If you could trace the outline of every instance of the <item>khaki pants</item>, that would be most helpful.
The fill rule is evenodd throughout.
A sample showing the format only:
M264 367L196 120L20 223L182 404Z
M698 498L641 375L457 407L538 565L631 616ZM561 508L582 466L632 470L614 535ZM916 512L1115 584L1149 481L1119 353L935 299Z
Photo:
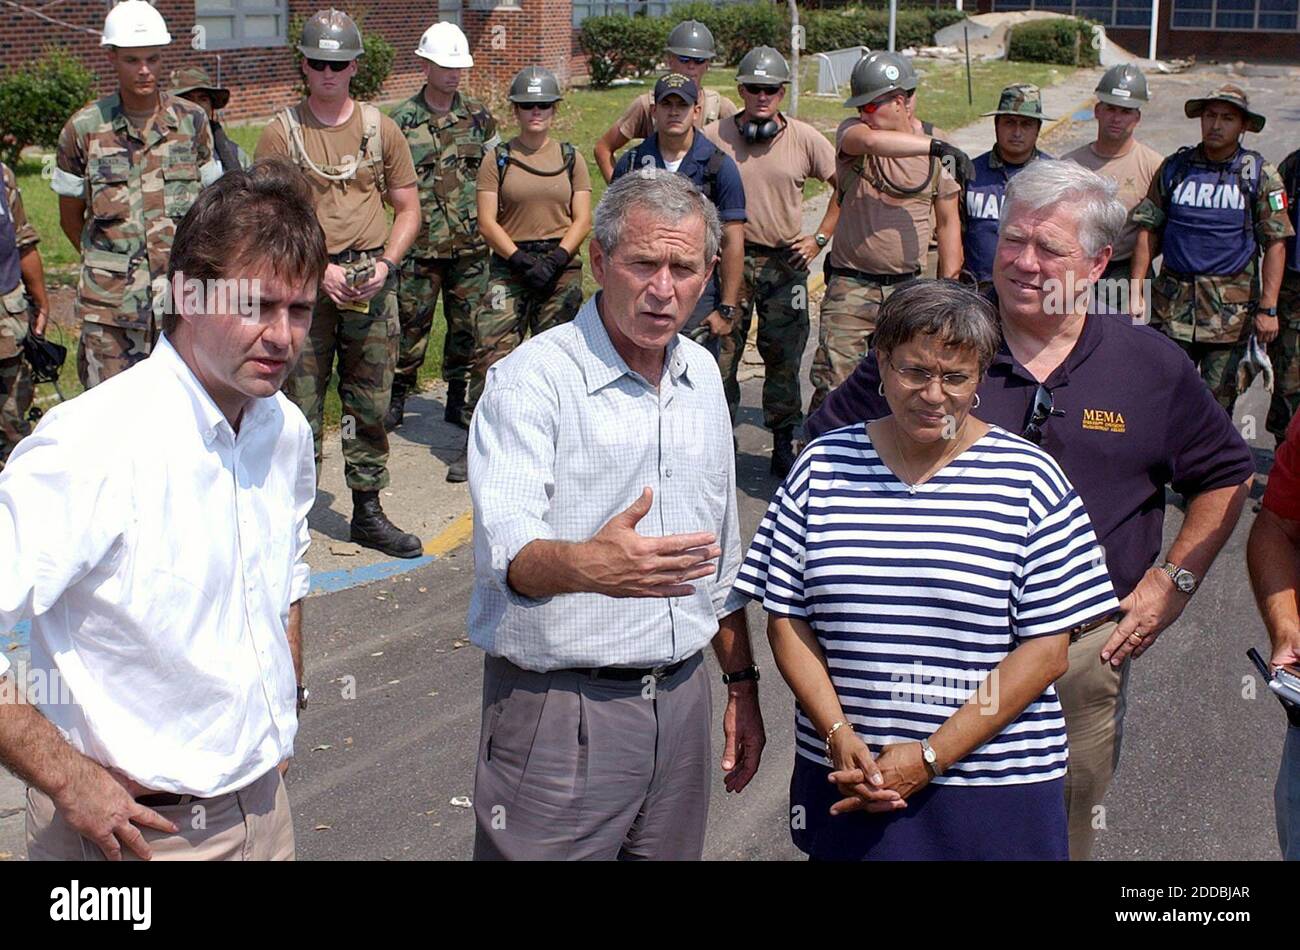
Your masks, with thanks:
M213 798L168 806L153 806L153 810L179 827L177 834L139 828L157 860L244 861L294 860L295 850L293 827L287 794L278 769L274 768L245 788ZM38 788L27 787L27 842L29 860L107 860L98 846L72 829L57 811L52 800ZM123 846L123 860L138 860L134 853Z
M1065 786L1071 860L1089 859L1097 830L1105 825L1104 813L1099 808L1118 764L1125 707L1125 692L1131 659L1118 669L1100 661L1100 652L1118 625L1114 622L1107 622L1086 633L1069 647L1069 670L1056 683L1066 723L1069 748L1069 763Z

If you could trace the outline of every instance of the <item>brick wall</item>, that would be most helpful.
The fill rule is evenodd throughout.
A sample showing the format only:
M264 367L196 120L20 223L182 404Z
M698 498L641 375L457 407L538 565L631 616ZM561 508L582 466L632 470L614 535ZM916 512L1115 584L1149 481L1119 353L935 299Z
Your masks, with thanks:
M586 70L573 36L571 0L522 0L521 8L484 12L465 10L461 19L477 64L467 78L466 87L480 93L503 92L514 74L525 65L538 64L553 70L563 85ZM167 71L183 63L201 65L233 91L230 104L222 113L227 121L266 116L297 99L298 82L290 46L242 50L204 51L191 49L194 0L153 0L167 22L174 41L163 54ZM48 20L27 9L7 9L5 29L0 34L0 67L8 69L38 57L45 46L57 45L69 50L100 76L100 94L111 92L114 85L98 41L109 3L104 0L65 0L51 7ZM364 30L378 30L395 48L394 64L384 88L384 99L407 97L423 84L423 61L413 54L422 33L431 23L433 4L406 0L373 0L342 4L348 11L362 14ZM289 0L290 16L307 17L323 7L320 0Z

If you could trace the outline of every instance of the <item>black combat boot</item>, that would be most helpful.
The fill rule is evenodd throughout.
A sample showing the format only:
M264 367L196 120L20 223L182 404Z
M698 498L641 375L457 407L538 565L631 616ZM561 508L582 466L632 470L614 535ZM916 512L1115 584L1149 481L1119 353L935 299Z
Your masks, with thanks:
M390 405L383 421L385 432L391 432L402 425L403 421L406 392L404 387L394 383L391 395Z
M448 384L447 400L444 414L444 418L447 423L455 425L464 429L469 428L462 419L462 414L465 406L467 383L463 381L453 381Z
M773 431L773 449L770 469L771 473L783 479L787 476L794 463L796 458L792 443L793 437L793 427L787 426Z
M403 532L390 521L382 509L377 491L352 491L354 508L351 526L351 541L400 558L415 558L423 554L423 544L416 535Z
M458 454L449 465L445 480L450 483L459 483L467 481L468 457L467 443L460 448Z

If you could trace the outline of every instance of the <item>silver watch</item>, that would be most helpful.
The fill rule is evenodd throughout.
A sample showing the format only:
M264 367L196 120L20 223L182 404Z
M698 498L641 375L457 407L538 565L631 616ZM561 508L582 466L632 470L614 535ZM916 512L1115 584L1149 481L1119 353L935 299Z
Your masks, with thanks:
M1172 580L1178 590L1184 594L1191 595L1196 589L1200 580L1191 572L1167 561L1160 567Z
M928 738L922 738L920 742L924 762L927 769L933 778L942 775L943 771L938 765L937 754L930 744Z

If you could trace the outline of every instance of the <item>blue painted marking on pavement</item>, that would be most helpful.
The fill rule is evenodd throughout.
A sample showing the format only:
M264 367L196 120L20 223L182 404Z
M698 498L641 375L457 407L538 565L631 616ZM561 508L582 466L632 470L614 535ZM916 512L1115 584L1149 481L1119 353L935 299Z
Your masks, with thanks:
M348 570L341 570L312 574L310 594L337 592L363 584L396 576L427 565L438 559L433 556L424 555L418 558L394 560Z
M15 645L22 647L28 646L30 638L31 622L27 620L21 622L8 632L0 632L0 652L7 652Z
M1085 121L1093 118L1094 114L1092 109L1082 109L1072 114L1071 118L1075 121Z

